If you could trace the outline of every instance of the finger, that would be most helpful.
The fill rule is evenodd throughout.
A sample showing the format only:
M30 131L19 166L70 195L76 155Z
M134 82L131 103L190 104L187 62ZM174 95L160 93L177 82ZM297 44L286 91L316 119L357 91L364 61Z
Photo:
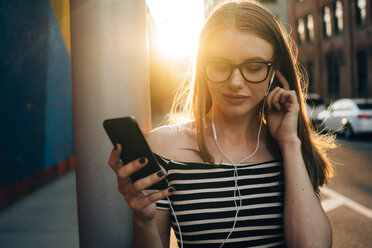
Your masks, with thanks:
M132 193L135 195L137 195L139 191L140 192L144 191L147 188L157 183L163 179L164 179L165 175L164 171L161 170L156 173L154 173L148 176L138 180L134 183L132 188L131 189Z
M131 175L140 169L144 167L147 163L147 158L143 157L143 158L138 159L128 163L117 170L117 179L119 184L121 183L125 183L128 179L130 175Z
M299 109L299 105L297 100L297 96L295 91L291 90L292 91L287 91L282 94L280 102L283 104L288 111L298 111Z
M281 95L285 92L284 89L280 88L275 94L272 99L272 105L275 106L278 111L281 109L281 105L279 101L280 101L281 97Z
M286 109L291 105L293 101L291 99L291 93L288 91L286 91L282 93L278 102L280 102L280 105L284 107Z
M290 90L290 86L288 82L281 72L278 69L277 71L276 69L275 74L279 82L283 85L283 89L288 90Z
M267 99L266 101L268 106L268 110L270 110L272 106L272 98L280 88L281 87L276 87L268 94Z
M159 190L153 189L145 189L147 190L143 190L142 193L146 196L156 192L159 192Z
M120 144L117 144L117 148L115 151L115 148L112 149L108 163L110 166L115 172L123 166L122 162L120 160L120 156L122 148Z
M130 179L131 178L126 178L124 179L120 179L122 180L118 181L118 190L122 195L127 196L129 193L130 188L132 184L132 183Z
M163 170L158 171L158 172L144 178L137 180L132 186L129 190L129 194L127 195L126 199L128 202L135 198L139 196L143 197L158 191L160 190L147 190L145 189L157 183L163 179L164 179L166 175Z
M173 187L171 187L166 189L152 193L147 196L143 197L138 197L132 200L130 205L131 205L137 209L141 209L157 201L165 198L171 195L175 192L175 188Z
M268 104L269 110L271 110L273 106L272 101L272 100L275 95L280 89L280 87L275 87L274 90L272 90L268 96Z
M282 96L280 102L283 103L297 103L297 96L295 91L293 90L289 91L285 91Z

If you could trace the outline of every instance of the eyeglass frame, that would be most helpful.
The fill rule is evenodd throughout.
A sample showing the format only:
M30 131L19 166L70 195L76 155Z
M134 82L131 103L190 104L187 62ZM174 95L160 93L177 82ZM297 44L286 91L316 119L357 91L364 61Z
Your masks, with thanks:
M214 83L223 83L229 80L233 72L236 68L238 68L241 75L245 81L252 83L260 83L266 80L274 63L276 56L273 57L273 58L267 61L254 61L246 62L239 64L233 64L224 62L212 61L202 63L202 64L204 67L204 74L206 78L210 81ZM267 68L267 72L266 75L264 79L260 81L251 81L246 79L246 77L245 77L242 69L243 65L249 64L252 63L261 63L266 64ZM230 73L226 80L220 81L214 81L209 79L207 75L206 68L209 63L221 63L228 64L230 67L231 68Z

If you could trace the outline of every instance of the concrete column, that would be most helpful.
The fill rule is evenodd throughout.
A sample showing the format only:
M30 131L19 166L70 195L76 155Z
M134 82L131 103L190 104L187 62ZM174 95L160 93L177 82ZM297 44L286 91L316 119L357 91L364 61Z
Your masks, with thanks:
M131 115L136 117L143 131L147 132L151 129L149 82L146 29L146 9L145 0L70 0L71 6L70 14L71 18L71 57L72 61L74 138L76 165L77 192L80 244L80 248L109 247L131 247L132 221L131 211L118 191L116 177L107 163L112 146L104 131L102 124L104 119Z

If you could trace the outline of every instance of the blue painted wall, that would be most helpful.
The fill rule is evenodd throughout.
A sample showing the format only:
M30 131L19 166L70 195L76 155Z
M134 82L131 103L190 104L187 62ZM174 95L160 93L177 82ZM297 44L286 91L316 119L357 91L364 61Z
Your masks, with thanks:
M61 31L54 12L52 6L49 4L49 25L47 39L48 46L47 65L46 85L45 122L44 158L44 167L48 167L68 158L73 155L73 132L72 109L72 100L71 67L70 57L62 36Z
M45 0L35 0L33 1L0 1L0 137L0 187L4 187L19 180L67 159L73 155L72 110L71 83L71 73L70 58L61 34L51 3Z

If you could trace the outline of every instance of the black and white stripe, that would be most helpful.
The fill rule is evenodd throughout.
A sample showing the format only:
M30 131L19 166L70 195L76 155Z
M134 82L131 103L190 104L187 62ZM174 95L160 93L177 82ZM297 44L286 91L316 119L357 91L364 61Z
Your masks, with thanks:
M234 166L230 164L223 164L216 166L205 163L181 162L172 160L156 155L157 160L166 170L168 174L168 179L177 190L170 198L181 228L184 247L218 247L224 242L234 223L236 211L234 199ZM284 190L283 169L282 162L276 161L263 162L265 163L243 164L238 166L239 181L238 181L242 202L234 231L223 247L285 247L283 224ZM169 210L168 200L164 199L157 202L157 209ZM171 223L179 242L180 239L177 224L172 214ZM239 197L236 195L236 200L239 206Z

